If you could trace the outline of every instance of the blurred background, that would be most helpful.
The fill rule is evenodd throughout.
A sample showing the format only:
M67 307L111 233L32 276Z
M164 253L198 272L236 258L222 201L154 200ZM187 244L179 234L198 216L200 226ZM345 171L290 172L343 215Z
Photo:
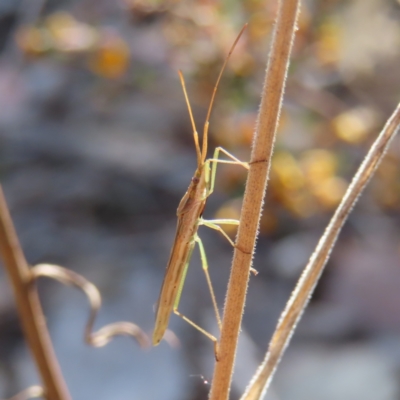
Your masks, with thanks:
M245 21L250 25L237 46L221 82L210 124L210 151L219 144L244 161L248 160L277 0L117 0L0 0L0 177L12 215L29 264L56 263L83 274L100 288L104 302L97 326L123 319L136 322L150 335L154 324L154 311L175 231L176 209L196 167L191 127L176 70L183 70L199 132L204 120L214 83L230 47ZM394 0L312 0L303 2L254 264L260 274L251 277L231 397L237 400L262 359L281 310L349 182L368 149L399 100L400 85L400 3ZM396 138L383 163L346 224L319 285L278 370L268 400L335 399L400 400L400 223L399 142ZM128 338L120 338L101 350L83 345L83 330L88 310L86 299L79 292L44 279L38 286L54 345L74 400L135 400L206 400L214 363L212 343L174 315L169 325L178 340L144 351ZM6 398L39 381L22 336L12 294L2 268L0 271L0 398ZM219 166L215 191L207 203L205 218L239 216L246 172L236 166ZM218 334L206 283L195 251L179 309L209 331ZM226 240L216 232L201 228L218 302L222 310L232 251Z

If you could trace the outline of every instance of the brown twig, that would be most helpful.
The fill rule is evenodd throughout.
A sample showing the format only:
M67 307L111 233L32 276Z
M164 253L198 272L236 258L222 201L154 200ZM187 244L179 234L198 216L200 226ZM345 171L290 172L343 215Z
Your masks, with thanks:
M269 349L261 365L241 400L257 400L262 398L268 387L277 366L289 342L295 328L312 294L343 225L363 190L373 175L399 128L400 120L400 104L399 104L370 149L354 177L334 215L328 225L300 278L280 318L276 329L271 340Z
M31 274L22 250L9 212L6 203L1 186L0 187L0 252L15 295L17 308L24 333L41 377L46 398L49 400L70 400L71 398L62 376L61 371L54 353L42 310L40 304L36 287L31 280Z
M285 80L287 72L299 7L300 0L281 0L279 4L278 13L263 91L258 119L250 162L250 166L243 203L240 222L226 300L217 360L210 395L210 400L228 400L240 326L243 312L246 292L254 249L265 192L273 148L282 102Z

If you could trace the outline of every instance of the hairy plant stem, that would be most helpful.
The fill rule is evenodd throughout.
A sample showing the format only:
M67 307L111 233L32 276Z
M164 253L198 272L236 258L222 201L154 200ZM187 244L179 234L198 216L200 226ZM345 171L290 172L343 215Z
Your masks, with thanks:
M251 155L249 172L247 180L240 221L225 305L220 340L218 348L218 359L215 368L209 400L228 400L239 333L241 323L253 254L267 183L275 137L278 124L285 84L298 13L300 0L280 0L277 17L263 90L261 102Z
M0 187L0 252L4 263L5 269L12 285L16 301L17 308L24 333L35 362L42 380L45 398L49 400L70 400L71 398L63 378L53 349L43 313L39 301L36 285L32 282L30 270L20 245L4 196L1 186Z

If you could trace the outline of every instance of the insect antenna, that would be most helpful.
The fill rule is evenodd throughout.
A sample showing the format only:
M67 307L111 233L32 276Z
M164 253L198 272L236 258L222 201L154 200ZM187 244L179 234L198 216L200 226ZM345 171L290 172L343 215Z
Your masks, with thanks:
M224 62L219 74L216 82L214 86L213 92L208 109L203 131L203 138L201 154L201 162L203 163L205 162L208 144L208 137L209 121L214 101L220 80L232 53L244 31L247 27L248 24L246 23L241 30L234 42Z
M188 96L184 79L182 72L179 70L178 72L185 99L188 109L193 131L193 135L196 149L197 159L197 164L199 168L202 164L202 154L200 148L198 133L196 127L190 103Z

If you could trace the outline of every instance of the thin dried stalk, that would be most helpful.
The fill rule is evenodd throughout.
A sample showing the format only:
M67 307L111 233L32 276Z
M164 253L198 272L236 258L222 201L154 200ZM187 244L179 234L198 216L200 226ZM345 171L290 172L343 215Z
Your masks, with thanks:
M268 351L264 360L252 380L241 400L258 400L262 399L267 390L277 366L288 344L296 326L311 296L324 268L341 229L358 198L376 170L389 146L391 141L397 132L400 124L400 104L399 104L370 149L355 175L335 213L327 227L300 278L280 318L276 329L272 337Z
M30 271L20 245L8 210L1 186L0 187L0 252L4 263L5 269L12 285L16 301L17 308L24 333L35 362L42 380L43 387L47 398L51 400L70 400L71 398L61 373L51 342L35 286L31 284Z
M218 351L218 359L214 373L210 395L210 400L228 400L239 332L244 308L245 298L254 249L265 192L274 142L282 103L284 88L297 18L300 0L280 0L278 13L266 75L250 162L250 166L243 203L240 222L229 283Z

